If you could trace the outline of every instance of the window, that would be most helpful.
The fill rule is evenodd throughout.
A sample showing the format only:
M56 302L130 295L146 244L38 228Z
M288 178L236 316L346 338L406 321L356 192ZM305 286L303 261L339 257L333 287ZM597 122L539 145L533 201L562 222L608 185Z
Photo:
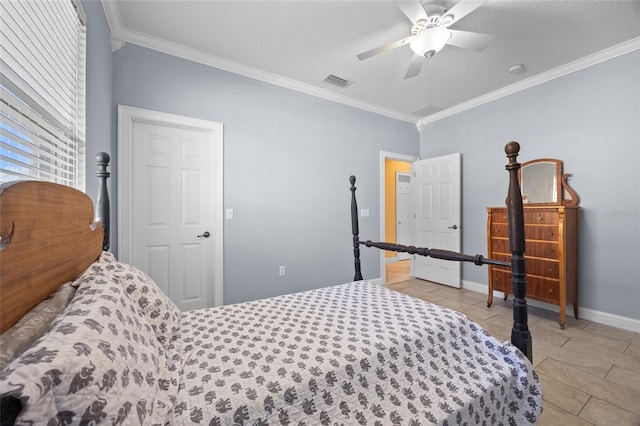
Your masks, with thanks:
M85 182L85 62L86 39L85 18L79 0L44 1L40 0L2 0L0 4L0 183L18 180L44 180L63 184L84 190Z

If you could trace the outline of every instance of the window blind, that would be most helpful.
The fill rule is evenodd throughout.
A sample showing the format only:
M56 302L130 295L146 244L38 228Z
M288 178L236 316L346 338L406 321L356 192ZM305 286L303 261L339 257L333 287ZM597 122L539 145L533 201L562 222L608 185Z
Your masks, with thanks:
M71 186L84 190L85 160L85 101L86 37L85 18L79 1L65 0L2 0L0 7L0 182L25 179L46 180Z

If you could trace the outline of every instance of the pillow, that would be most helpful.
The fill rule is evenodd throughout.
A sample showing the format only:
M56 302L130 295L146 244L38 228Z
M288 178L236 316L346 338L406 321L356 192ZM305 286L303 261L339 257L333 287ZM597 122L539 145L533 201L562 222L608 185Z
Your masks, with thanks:
M24 316L15 324L10 328L0 335L0 371L10 362L31 346L34 342L48 331L53 321L59 314L63 312L76 292L76 288L69 282L62 285L46 299L41 302Z
M166 367L166 355L150 326L119 284L110 282L104 274L97 273L94 280L82 283L70 305L54 322L51 330L34 345L13 361L0 374L0 396L3 401L10 397L21 400L23 409L16 421L20 424L148 424L164 424L168 422L179 382Z
M98 259L92 264L81 274L74 280L73 284L76 288L83 282L92 281L96 274L102 273L106 273L113 270L119 262L117 260L111 252L103 251Z
M112 278L122 286L127 294L142 312L146 319L153 329L159 342L166 345L174 338L179 326L181 312L171 299L166 295L148 275L132 266L126 264L120 263L118 268L112 272Z
M147 321L153 329L159 342L165 345L173 338L179 326L181 312L173 302L157 285L148 275L133 266L119 262L115 258L111 253L103 252L99 260L89 268L76 280L80 285L84 282L91 282L96 274L103 274L111 281L119 283L137 307L144 315Z

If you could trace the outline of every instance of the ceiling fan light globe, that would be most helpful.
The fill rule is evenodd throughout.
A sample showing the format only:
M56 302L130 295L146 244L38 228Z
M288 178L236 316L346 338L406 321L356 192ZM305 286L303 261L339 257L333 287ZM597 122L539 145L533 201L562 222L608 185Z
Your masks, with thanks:
M425 30L414 38L410 43L410 49L416 54L428 58L430 58L442 49L451 37L451 32L444 28L440 27L433 27Z

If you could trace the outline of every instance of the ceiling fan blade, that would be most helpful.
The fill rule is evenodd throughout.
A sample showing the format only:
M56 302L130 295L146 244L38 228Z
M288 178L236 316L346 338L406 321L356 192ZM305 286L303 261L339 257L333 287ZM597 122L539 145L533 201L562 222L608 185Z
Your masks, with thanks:
M443 15L442 19L451 16L452 20L447 26L451 25L487 2L489 0L462 0Z
M405 75L405 80L416 76L419 74L423 63L425 59L424 57L414 54L411 61L408 69Z
M395 3L398 7L407 17L411 22L415 24L419 19L427 20L428 16L419 0L396 0Z
M395 41L370 50L361 53L357 55L358 59L363 60L367 59L371 57L385 52L396 48L404 45L410 42L415 36L411 36Z
M469 49L477 51L481 51L485 49L495 37L492 35L465 31L453 30L448 28L447 30L451 32L451 37L446 44L465 49Z

